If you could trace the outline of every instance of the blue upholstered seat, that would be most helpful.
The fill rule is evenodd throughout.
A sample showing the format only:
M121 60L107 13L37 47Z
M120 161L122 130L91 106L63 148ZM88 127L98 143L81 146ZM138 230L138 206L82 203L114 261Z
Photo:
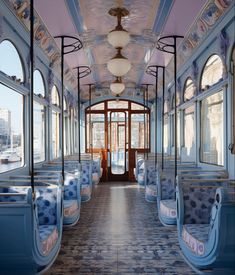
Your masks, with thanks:
M177 224L179 243L185 259L196 270L211 269L216 275L221 268L225 274L231 274L235 272L235 240L234 236L235 226L235 185L230 186L230 182L225 180L212 179L208 180L203 179L183 181L178 180L176 197L178 207Z

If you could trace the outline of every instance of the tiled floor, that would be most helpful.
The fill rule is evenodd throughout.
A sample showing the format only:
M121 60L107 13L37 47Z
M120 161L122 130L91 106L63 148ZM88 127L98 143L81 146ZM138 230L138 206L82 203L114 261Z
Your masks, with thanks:
M172 274L189 275L194 273L186 264L179 253L176 227L163 227L158 219L155 203L147 203L144 199L144 194L143 189L139 189L136 184L128 183L118 183L100 184L94 187L91 201L82 204L82 210L80 220L76 226L64 230L61 251L56 261L50 270L46 274L54 274L58 275L63 274Z

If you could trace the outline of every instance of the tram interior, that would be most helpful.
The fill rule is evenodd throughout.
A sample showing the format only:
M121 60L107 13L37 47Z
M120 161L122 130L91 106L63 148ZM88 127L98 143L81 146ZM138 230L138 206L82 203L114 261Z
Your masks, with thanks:
M235 42L235 0L227 0L36 0L1 0L0 5L0 274L209 274L235 274Z

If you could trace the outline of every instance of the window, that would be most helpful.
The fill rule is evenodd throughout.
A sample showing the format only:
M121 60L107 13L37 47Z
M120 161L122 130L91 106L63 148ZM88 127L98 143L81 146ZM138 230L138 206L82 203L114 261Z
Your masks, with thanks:
M189 100L195 95L195 88L196 88L191 78L187 78L186 83L185 81L184 92L184 102L185 102Z
M35 101L34 102L34 162L40 162L45 160L45 106Z
M34 73L34 94L38 96L39 97L35 97L34 102L34 161L35 163L40 162L45 160L45 122L46 124L45 115L46 105L42 103L42 100L37 99L45 96L45 88L44 83L41 72L39 70L35 70Z
M96 105L91 106L91 110L104 110L104 103L100 103L98 104L94 104Z
M0 66L0 70L8 76L9 76L14 80L20 83L24 81L24 77L23 68L20 56L19 56L18 52L15 47L10 41L6 40L4 40L0 45L0 61L1 59Z
M201 80L201 90L203 91L207 89L217 83L221 80L223 79L223 63L221 59L218 55L212 55L207 61L204 67Z
M23 166L24 162L24 147L23 124L23 103L24 99L22 95L0 83L0 99L1 97L0 106L0 172L5 172Z
M24 127L23 122L24 100L24 96L12 89L0 83L0 99L1 97L0 106L0 172L5 172L17 168L22 167L24 163ZM4 40L0 45L0 71L5 74L18 83L24 82L24 74L21 59L14 45L8 40ZM19 87L20 90L20 84Z
M195 109L194 105L189 107L184 110L184 146L186 150L186 155L188 156L192 156L195 149Z
M58 91L56 86L53 86L51 95L52 95L52 136L52 158L58 158L60 155L60 144L59 136L60 130L59 132L60 124L60 114L59 116L60 110L55 106L59 106L59 96Z
M118 100L119 101L114 100L116 101L108 101L108 109L128 109L128 101L124 101Z
M134 110L144 110L144 106L139 104L133 103L131 103L131 109Z
M42 75L40 71L39 70L35 70L34 73L34 94L39 96L40 97L44 97L45 95L45 87Z
M223 123L223 90L217 93L206 98L201 101L201 161L207 163L219 165L223 165L223 142L224 144L223 137L224 128Z
M60 102L58 90L56 86L53 86L51 94L51 100L52 104L59 107L60 106Z
M149 114L140 113L138 114L131 114L131 147L132 149L137 148L148 148L149 146L149 127L145 127L149 125ZM145 125L144 122L144 115L146 116L145 119ZM145 131L145 136L144 133L144 129Z
M98 149L105 148L105 118L104 114L87 114L86 118L87 122L87 148L89 148L89 147L90 142L93 142L93 147L94 149ZM90 136L90 128L91 130L91 135L92 139L90 140L89 134ZM90 126L89 119L91 118L91 129Z
M164 153L168 154L166 153L168 153L168 149L169 135L169 122L168 115L165 115L164 118L164 139L163 137L164 147L163 145L164 149Z
M67 101L65 97L64 98L64 145L65 143L64 149L64 153L65 155L69 155L69 113Z

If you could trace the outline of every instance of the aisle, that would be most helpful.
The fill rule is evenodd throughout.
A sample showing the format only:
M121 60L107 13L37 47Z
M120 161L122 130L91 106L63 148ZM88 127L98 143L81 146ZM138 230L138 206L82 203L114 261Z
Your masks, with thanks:
M176 228L167 228L162 226L157 217L156 208L154 204L145 202L144 197L143 189L139 189L137 185L128 183L124 184L113 183L111 184L100 184L94 188L91 201L82 204L82 210L80 220L76 226L68 229L64 230L61 251L56 261L50 270L46 274L66 275L71 274L161 274L194 274L183 260L179 252Z

